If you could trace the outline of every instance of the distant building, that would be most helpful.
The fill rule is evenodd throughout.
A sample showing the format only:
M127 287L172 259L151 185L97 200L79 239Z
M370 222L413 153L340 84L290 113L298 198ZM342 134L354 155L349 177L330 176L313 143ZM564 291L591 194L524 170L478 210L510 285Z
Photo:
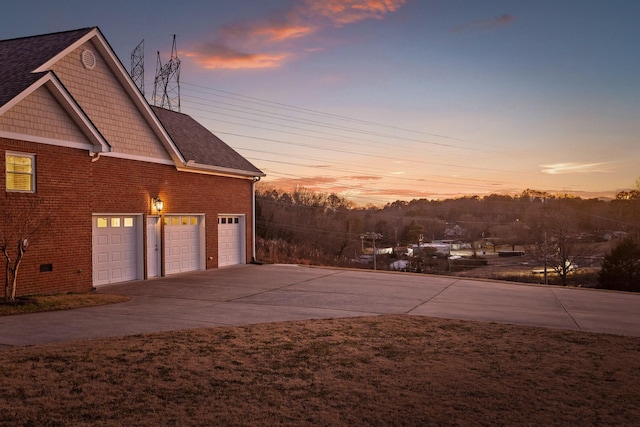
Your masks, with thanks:
M447 226L444 233L446 237L450 238L453 237L460 237L465 235L466 231L464 228L457 224L456 224L452 226Z
M439 243L434 242L430 243L423 243L419 245L412 245L412 253L415 254L420 253L420 251L431 250L438 254L445 255L449 255L451 251L451 244L447 243Z

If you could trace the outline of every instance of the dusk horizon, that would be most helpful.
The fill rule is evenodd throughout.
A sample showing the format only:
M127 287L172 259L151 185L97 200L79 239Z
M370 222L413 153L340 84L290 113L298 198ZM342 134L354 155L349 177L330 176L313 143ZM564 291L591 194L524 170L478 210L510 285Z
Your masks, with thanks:
M130 70L130 54L144 40L144 96L151 103L157 61L168 62L174 34L180 63L180 111L193 117L266 174L260 183L287 190L300 186L316 192L335 193L360 205L383 205L397 200L438 199L496 194L516 195L527 189L592 198L613 199L617 192L635 188L640 171L640 57L635 53L640 31L634 20L640 10L638 3L622 0L605 3L593 0L582 2L578 9L572 1L545 3L391 0L308 0L193 2L84 3L68 0L45 5L31 0L10 2L0 22L0 40L98 26L126 70Z

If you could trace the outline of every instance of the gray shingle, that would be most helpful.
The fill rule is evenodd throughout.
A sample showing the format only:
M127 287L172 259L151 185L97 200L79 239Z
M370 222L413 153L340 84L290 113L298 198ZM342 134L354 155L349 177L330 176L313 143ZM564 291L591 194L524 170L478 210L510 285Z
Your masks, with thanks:
M93 27L69 31L0 41L0 106L5 104L26 89L44 74L42 73L33 73L33 71L92 30Z
M188 115L153 106L152 108L186 161L193 161L200 164L243 171L260 176L264 175L260 170L194 119Z

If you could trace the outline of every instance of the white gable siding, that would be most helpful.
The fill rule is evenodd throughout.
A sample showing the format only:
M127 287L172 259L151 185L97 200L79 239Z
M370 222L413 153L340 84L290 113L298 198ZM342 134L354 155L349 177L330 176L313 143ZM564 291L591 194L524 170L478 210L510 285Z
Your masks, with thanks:
M169 160L169 156L161 143L142 115L93 44L88 42L54 64L53 70L94 124L112 147L113 152L158 159ZM94 69L86 69L81 62L81 55L84 49L91 49L97 60Z

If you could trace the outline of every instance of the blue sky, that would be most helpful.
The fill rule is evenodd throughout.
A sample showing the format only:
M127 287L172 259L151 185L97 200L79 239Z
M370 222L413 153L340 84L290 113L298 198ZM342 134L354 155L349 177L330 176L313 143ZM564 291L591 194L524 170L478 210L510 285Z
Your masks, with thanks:
M565 0L543 1L298 0L164 1L112 1L108 2L11 0L0 18L0 38L5 39L98 25L127 69L134 46L145 39L146 96L151 95L158 51L163 61L168 60L174 33L181 63L181 110L197 119L268 174L265 183L284 188L299 185L318 191L341 193L359 204L477 194L516 194L528 188L583 196L609 196L633 186L640 173L640 25L640 4L636 1Z

